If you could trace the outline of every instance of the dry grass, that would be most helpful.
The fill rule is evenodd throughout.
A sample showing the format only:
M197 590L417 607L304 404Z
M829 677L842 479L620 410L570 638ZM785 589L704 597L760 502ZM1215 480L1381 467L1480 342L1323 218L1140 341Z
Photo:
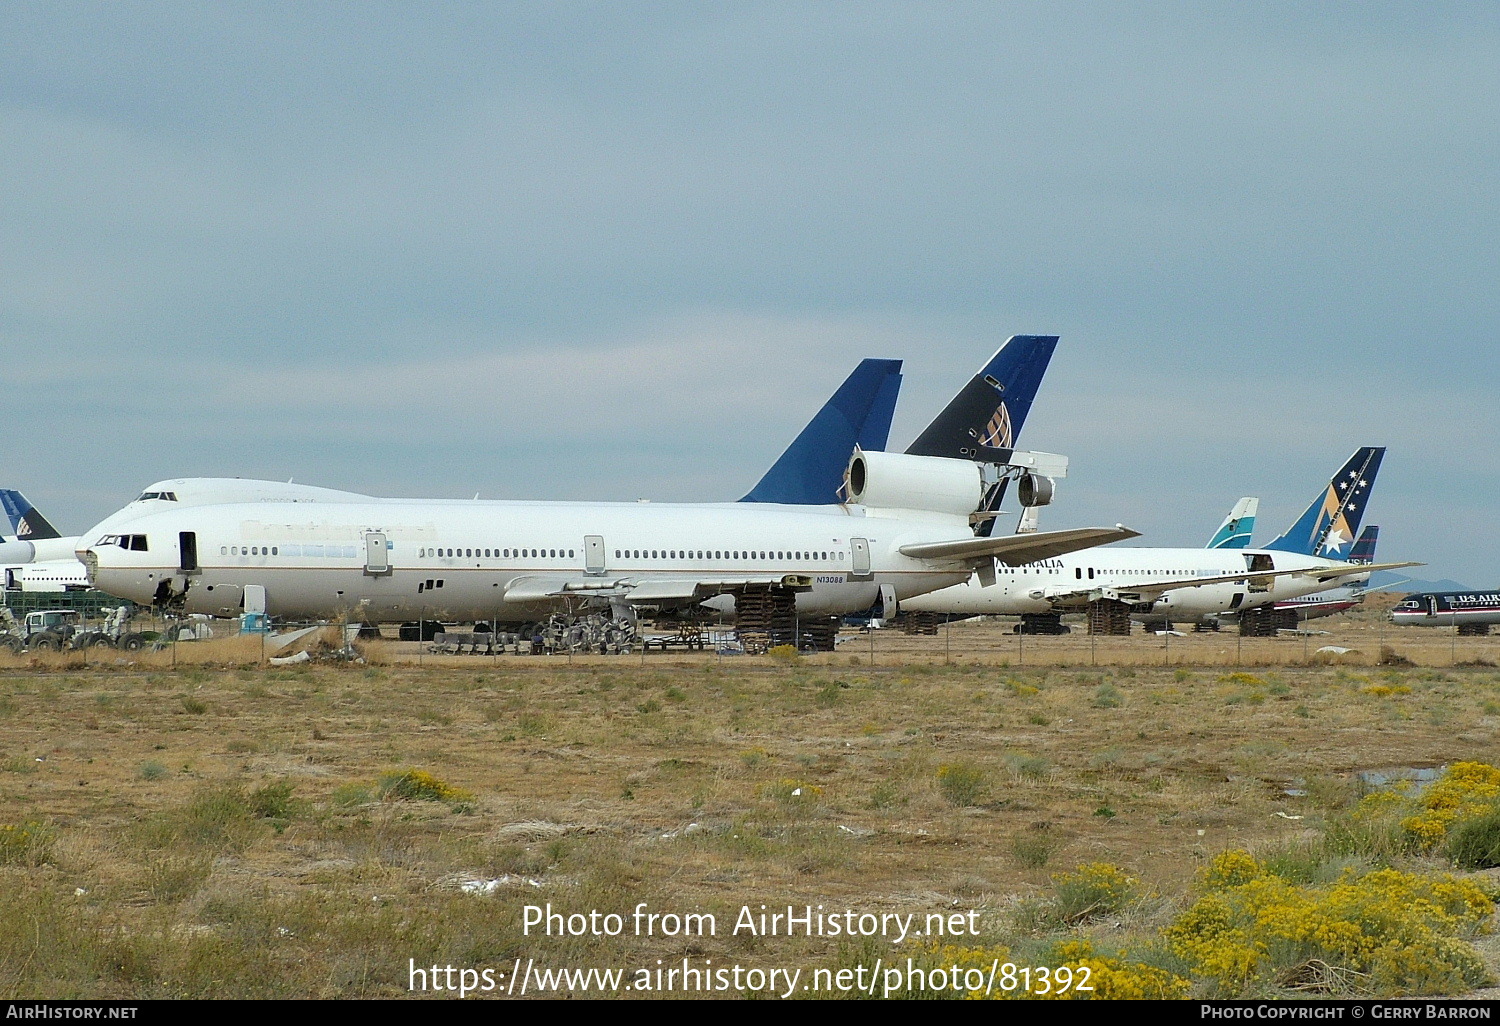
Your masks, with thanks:
M0 667L0 824L42 824L47 846L0 868L0 921L27 927L0 932L0 997L377 996L406 994L408 963L507 967L518 957L563 965L635 966L684 957L769 966L845 965L864 956L832 939L725 937L742 904L914 913L978 910L987 940L1025 945L1024 905L1050 892L1052 874L1102 860L1124 867L1159 904L1131 913L1155 923L1182 898L1206 856L1229 848L1295 852L1359 795L1354 770L1500 758L1500 671L1484 668L1288 665L1301 641L1264 640L1244 668L1178 662L1196 642L1208 656L1235 649L1233 635L1171 639L1172 666L1159 639L1025 638L1025 667L1013 655L1018 641L991 626L956 627L946 640L879 636L872 667L867 642L792 663L677 655L585 660L472 657L412 662L411 646L384 644L383 665L260 667L258 638L179 645L175 670L166 651L82 666L65 655ZM720 937L523 937L522 906L549 903L563 912L654 910L719 914ZM379 780L421 769L469 798L449 802L382 799ZM1450 655L1451 638L1411 644L1389 627L1387 640L1410 656ZM1488 639L1461 639L1461 657L1500 648ZM496 881L490 894L465 893L464 880ZM1355 620L1338 637L1379 630Z

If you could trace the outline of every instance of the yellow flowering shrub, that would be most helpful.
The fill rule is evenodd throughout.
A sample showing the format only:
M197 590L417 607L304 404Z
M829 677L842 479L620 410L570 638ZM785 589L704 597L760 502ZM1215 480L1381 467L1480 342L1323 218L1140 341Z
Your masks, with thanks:
M1421 850L1430 850L1441 843L1456 823L1486 815L1500 809L1500 769L1479 762L1459 762L1450 766L1443 776L1424 791L1417 800L1419 812L1402 820L1401 826L1414 840Z
M986 979L986 987L966 992L967 1000L1084 1000L1176 999L1187 997L1192 981L1124 954L1108 955L1097 952L1087 940L1068 940L1055 944L1046 952L1031 960L1018 959L1006 946L967 948L952 945L932 948L938 965L957 967L959 979L969 970L976 970Z
M1278 985L1296 978L1298 969L1313 964L1337 967L1337 973L1311 989L1356 989L1373 994L1452 993L1483 983L1487 975L1481 960L1459 937L1482 932L1495 906L1476 884L1444 875L1418 875L1385 868L1358 878L1350 873L1329 887L1296 886L1272 875L1247 853L1233 852L1218 856L1204 872L1204 883L1211 888L1163 933L1172 950L1219 994L1240 995L1254 984Z
M54 834L51 828L37 821L27 821L20 824L0 824L0 865L12 865L35 866L47 861L51 856Z
M1051 879L1057 895L1058 912L1065 922L1077 922L1093 916L1118 911L1139 896L1139 881L1112 864L1099 862L1079 865L1075 872L1054 874Z
M1090 942L1082 939L1056 944L1048 960L1051 965L1067 965L1074 969L1076 977L1080 968L1088 968L1088 984L1094 988L1091 992L1075 991L1050 996L1107 1000L1181 999L1187 997L1192 984L1190 980L1155 966L1121 956L1109 956L1095 952Z
M448 803L472 802L474 795L470 792L450 784L423 770L403 770L383 774L378 781L378 787L382 798L436 801Z

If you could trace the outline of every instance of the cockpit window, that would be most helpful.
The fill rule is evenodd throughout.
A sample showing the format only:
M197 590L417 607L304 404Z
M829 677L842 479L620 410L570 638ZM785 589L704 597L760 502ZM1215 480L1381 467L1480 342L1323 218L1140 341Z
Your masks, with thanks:
M117 545L124 549L135 551L148 551L147 535L107 535L102 537L95 543L95 547Z
M174 492L158 491L146 491L136 501L158 500L176 502L177 498Z

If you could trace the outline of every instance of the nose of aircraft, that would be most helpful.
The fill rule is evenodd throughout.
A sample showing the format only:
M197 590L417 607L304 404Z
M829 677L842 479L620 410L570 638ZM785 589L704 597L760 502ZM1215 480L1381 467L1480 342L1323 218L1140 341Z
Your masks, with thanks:
M107 545L78 550L75 554L84 567L91 586L110 595L144 604L153 601L154 574L143 568L127 565L128 554L113 546Z
M85 549L74 553L83 565L91 588L99 589L99 559L97 553L90 549Z

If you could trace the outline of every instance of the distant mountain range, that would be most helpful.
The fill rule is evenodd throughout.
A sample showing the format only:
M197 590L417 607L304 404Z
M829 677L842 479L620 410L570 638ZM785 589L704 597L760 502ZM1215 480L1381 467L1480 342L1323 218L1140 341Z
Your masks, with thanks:
M1437 592L1459 592L1479 590L1448 579L1433 581L1405 578L1397 571L1379 571L1372 575L1369 590L1389 590L1402 593Z

